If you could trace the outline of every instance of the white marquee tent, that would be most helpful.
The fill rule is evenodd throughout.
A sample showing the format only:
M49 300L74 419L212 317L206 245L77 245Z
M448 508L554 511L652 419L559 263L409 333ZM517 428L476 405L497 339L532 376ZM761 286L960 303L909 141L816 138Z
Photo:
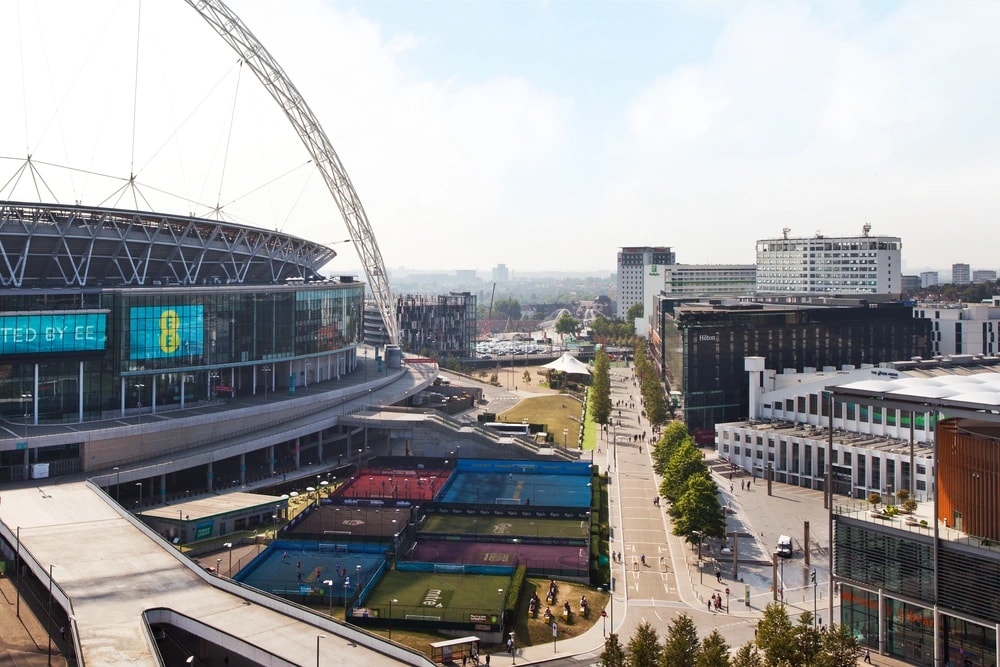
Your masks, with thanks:
M551 369L569 374L588 375L592 374L589 367L571 354L567 352L551 363L543 365L542 368Z

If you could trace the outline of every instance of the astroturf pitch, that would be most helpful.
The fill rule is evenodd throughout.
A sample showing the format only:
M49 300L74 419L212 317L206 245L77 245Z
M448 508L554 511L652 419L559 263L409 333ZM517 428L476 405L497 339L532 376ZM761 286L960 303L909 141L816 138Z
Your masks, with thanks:
M389 570L364 602L366 607L379 610L379 615L389 614L389 600L393 600L392 618L402 618L418 616L431 618L438 617L444 621L469 622L469 614L496 614L501 610L509 587L510 576L448 574Z
M545 537L585 539L589 532L589 524L587 520L575 519L546 519L522 517L472 516L458 515L430 514L419 530L425 533L482 535L492 535L516 537Z

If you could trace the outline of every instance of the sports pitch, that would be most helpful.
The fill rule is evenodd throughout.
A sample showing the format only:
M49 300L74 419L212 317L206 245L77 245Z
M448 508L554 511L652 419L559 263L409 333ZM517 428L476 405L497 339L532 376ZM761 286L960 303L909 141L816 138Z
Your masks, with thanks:
M366 600L365 605L381 617L388 618L390 599L392 603L392 618L431 621L470 622L470 614L496 615L500 613L505 602L510 580L508 576L450 574L427 572L412 572L392 570L386 573Z
M514 538L555 538L586 539L589 532L588 520L572 519L540 519L525 517L469 516L462 515L430 514L420 528L421 533L482 535L507 536Z

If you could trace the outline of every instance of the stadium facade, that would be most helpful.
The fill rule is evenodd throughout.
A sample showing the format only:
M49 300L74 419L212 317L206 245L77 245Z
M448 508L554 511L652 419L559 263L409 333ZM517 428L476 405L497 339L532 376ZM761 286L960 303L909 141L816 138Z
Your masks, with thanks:
M137 457L120 449L108 455L95 451L90 437L69 425L161 413L263 392L294 391L315 382L336 380L355 367L362 330L365 285L351 277L325 278L318 272L337 254L328 247L275 231L197 218L92 207L1 202L0 219L0 412L8 423L6 438L0 438L0 481L16 481L37 475L54 475L91 470Z

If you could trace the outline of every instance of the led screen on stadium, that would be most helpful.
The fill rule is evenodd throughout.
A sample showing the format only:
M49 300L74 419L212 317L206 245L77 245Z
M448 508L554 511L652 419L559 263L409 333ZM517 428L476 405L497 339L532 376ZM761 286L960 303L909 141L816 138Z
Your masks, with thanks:
M200 356L203 351L203 306L199 305L181 306L134 307L130 309L130 346L129 359L140 359L167 358L191 356Z
M106 313L38 313L34 314L0 316L0 354L7 355L11 354L48 353L92 351L102 351L106 344Z

